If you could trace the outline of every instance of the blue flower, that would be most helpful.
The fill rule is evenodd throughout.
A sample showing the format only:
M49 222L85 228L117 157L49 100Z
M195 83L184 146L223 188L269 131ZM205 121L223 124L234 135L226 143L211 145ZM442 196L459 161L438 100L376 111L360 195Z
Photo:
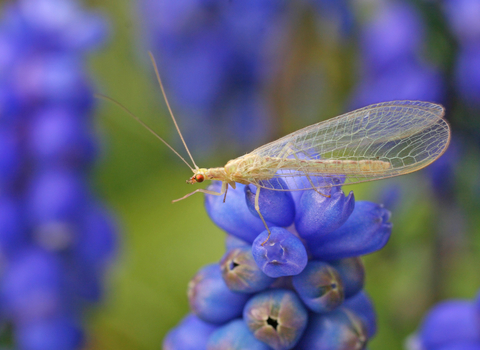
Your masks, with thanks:
M251 246L245 245L244 246L228 250L226 254L222 258L220 264L223 279L230 290L238 292L249 293L259 292L265 289L273 283L274 279L263 273L257 265L252 254Z
M364 348L368 340L367 331L361 319L354 313L346 309L342 309L326 314L312 314L308 326L302 339L296 347L297 350L320 350L343 349L349 348L354 349L360 349Z
M293 286L302 300L307 306L311 310L318 313L327 313L339 307L344 301L344 289L343 282L335 268L324 262L312 260L307 265L305 269L298 275L292 277Z
M103 278L116 250L116 229L109 214L92 194L88 186L87 175L96 156L96 142L92 129L93 88L85 69L86 63L84 53L99 46L106 37L107 24L102 15L84 12L76 0L21 0L3 6L0 22L0 113L2 120L0 127L0 233L0 259L4 268L0 284L1 318L12 325L11 330L14 347L29 350L75 350L83 347L85 335L81 322L86 303L98 301L102 295Z
M242 314L243 308L249 297L248 294L234 292L229 289L223 280L219 264L212 264L201 269L190 282L188 288L188 296L190 306L195 315L204 321L215 324L221 324L237 318Z
M428 313L423 321L418 333L419 344L426 350L434 349L457 344L475 344L480 347L480 322L475 304L471 301L457 300L452 300L443 302L437 305Z
M169 4L156 0L142 0L139 5L145 25L145 32L149 47L153 47L159 59L159 64L174 109L189 117L195 123L185 123L183 130L188 143L194 145L201 155L207 154L215 148L228 146L238 150L245 150L245 146L262 143L267 140L270 111L268 100L261 95L274 73L279 71L279 61L277 53L282 49L281 42L276 39L286 32L284 24L287 18L287 1L259 0L234 1L227 3L216 0L212 1L190 0L175 4ZM200 123L204 132L198 133L197 128Z
M252 244L252 254L257 264L266 275L272 277L279 277L296 275L303 271L308 262L308 258L306 250L302 242L296 236L285 229L278 227L270 227L271 234L266 244L263 244L269 235L267 231L263 231Z
M374 203L363 201L358 201L356 205L355 209L345 224L335 231L325 236L320 237L314 242L309 242L309 247L313 257L317 259L328 260L334 260L363 255L373 252L382 248L388 241L390 237L392 228L392 224L388 222L390 216L390 212L379 205Z
M83 347L85 343L85 337L84 332L77 321L69 317L53 317L37 322L28 323L20 326L16 335L16 340L18 344L19 348L27 350L48 350L79 349Z
M353 296L347 298L343 306L353 311L358 316L362 319L367 330L368 338L370 339L374 337L377 331L376 314L373 304L371 300L366 293L362 290L357 293Z
M300 236L307 241L326 235L342 226L353 212L355 205L355 199L352 191L347 197L342 191L334 191L329 198L315 191L308 191L302 195L298 203L298 213L295 219L295 226Z
M228 188L228 199L224 204L222 196L213 196L209 195L205 196L205 204L207 212L212 220L216 224L221 228L230 234L247 242L252 243L255 239L265 228L260 218L253 216L250 211L245 200L245 193L244 191L245 185L237 184L236 189ZM213 182L207 189L218 192L221 186L221 182Z
M357 107L379 102L402 99L435 101L440 102L444 99L446 86L439 69L422 58L421 53L424 42L424 24L419 14L412 5L405 2L394 1L384 3L378 7L377 12L361 27L361 46L362 74L352 97L352 105Z
M259 199L259 203L260 211L265 220L276 226L287 227L293 223L295 216L295 207L293 198L290 192L285 191L265 190L260 192ZM259 216L255 208L255 194L259 189L255 186L251 185L247 185L245 189L247 204L252 214L256 216ZM275 188L286 188L287 186L283 180L279 179L275 184Z
M315 191L304 191L300 196L293 196L288 192L263 189L260 195L260 209L269 220L279 222L285 217L284 225L289 225L288 229L269 224L271 234L267 242L268 231L259 232L258 225L263 225L253 207L254 191L246 186L237 184L237 190L229 189L224 204L222 196L206 195L205 206L211 218L221 227L227 230L226 245L227 250L220 263L209 265L201 269L189 284L189 298L191 309L198 318L218 328L209 336L208 348L217 349L227 348L238 349L244 348L285 350L290 349L325 349L340 348L350 344L364 345L376 334L376 315L370 300L363 290L365 278L364 266L358 256L381 249L391 234L390 213L379 205L368 202L358 202L354 210L353 193L346 198L340 188L343 178L331 183L332 187L323 189L332 197L321 196ZM320 208L328 212L321 217L321 226L334 228L310 239L302 240L297 233L297 225L309 229L309 224L318 229L315 213L322 213ZM168 350L183 349L181 341L172 341L173 334L184 331L183 323L168 335L165 341L171 344ZM284 182L268 182L283 189L299 184L288 179ZM203 346L206 333L202 333L198 347ZM208 188L218 190L221 183L214 183ZM291 219L295 214L297 218L293 225Z
M339 260L329 261L329 263L338 273L343 283L343 287L345 295L345 298L349 298L353 296L358 294L364 287L365 274L364 266L362 260L358 257L348 258Z
M455 70L455 81L457 89L461 97L468 103L478 106L480 106L480 38L478 43L470 44L463 46L460 50L457 59Z
M163 350L170 350L180 349L185 350L205 350L211 334L219 327L203 321L194 315L193 314L189 314L173 329L168 333L163 342Z
M414 7L406 2L396 1L385 2L376 7L373 15L363 27L361 33L361 46L365 67L369 73L373 75L384 74L389 70L397 66L399 62L412 59L419 50L423 43L425 30L422 20Z
M445 0L443 3L444 14L452 31L460 42L465 43L471 43L475 41L478 43L480 39L480 25L478 21L480 14L480 2L477 0Z
M272 350L269 346L257 339L250 331L245 323L241 318L230 322L216 330L210 337L206 348L213 350L236 349L263 350ZM198 347L197 350L204 349L206 347ZM183 350L191 350L186 348L180 348ZM174 349L180 349L179 347Z
M243 315L244 320L250 330L256 338L265 343L276 350L285 350L293 348L300 338L307 324L308 318L307 310L303 306L301 302L294 292L281 289L273 289L257 294L250 299L245 307Z

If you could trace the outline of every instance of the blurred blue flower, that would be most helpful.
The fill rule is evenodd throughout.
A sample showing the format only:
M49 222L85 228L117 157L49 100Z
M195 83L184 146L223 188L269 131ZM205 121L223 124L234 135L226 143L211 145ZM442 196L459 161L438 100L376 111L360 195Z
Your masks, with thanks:
M19 348L27 350L53 350L76 349L81 349L85 343L85 337L84 332L77 321L69 317L52 317L38 322L34 322L19 326L16 338Z
M443 100L445 92L443 79L439 72L432 66L416 60L408 59L394 63L388 70L376 75L365 75L360 81L356 87L353 94L352 105L356 107L362 107L369 104L393 100L418 100L440 102Z
M322 24L326 22L335 26L332 31L334 33L339 33L345 37L351 34L354 27L355 17L350 1L346 0L305 0L310 3L311 3L316 11L316 13L319 18L315 23Z
M108 27L102 15L85 12L76 0L20 0L2 5L2 15L0 20L0 186L2 193L0 200L0 258L3 268L0 284L1 320L11 323L15 348L31 350L72 350L83 348L85 335L81 324L85 307L89 303L101 299L104 274L114 256L116 248L116 229L111 216L90 192L87 175L96 156L96 142L92 126L93 88L86 70L85 52L97 48L104 42Z
M475 44L468 44L462 47L461 48L458 55L455 70L455 79L456 87L460 95L465 101L478 107L480 106L480 38Z
M360 56L362 63L362 73L352 96L352 106L357 107L384 101L404 99L413 100L421 100L441 102L444 98L445 92L445 83L439 70L432 64L424 60L421 54L424 43L424 23L418 12L413 5L403 1L389 1L383 3L375 9L373 16L363 24L360 34L361 38Z
M178 349L187 350L205 350L211 334L219 327L203 321L194 315L193 314L189 314L173 329L166 336L163 343L163 350L170 350Z
M423 350L450 349L475 349L480 346L480 314L474 302L465 300L452 300L442 302L432 308L425 317L414 339L413 343Z
M245 151L249 146L264 143L272 130L269 120L271 114L268 100L262 93L268 85L274 73L278 71L280 38L286 30L287 1L261 0L247 0L243 1L195 0L184 1L172 4L157 0L144 0L139 3L148 44L159 59L160 72L164 78L168 93L175 110L190 122L184 122L183 129L188 143L198 150L197 154L204 155L210 151L226 145L237 151ZM201 124L203 133L197 132Z
M364 67L369 74L374 76L385 73L403 61L410 61L418 52L423 44L425 30L423 22L419 15L413 6L407 2L403 1L387 1L380 4L374 8L373 15L364 25L360 34L361 49Z
M480 16L480 0L444 0L442 5L444 14L453 33L460 42L464 44L468 44L476 41L478 46L480 39L480 24L478 20Z

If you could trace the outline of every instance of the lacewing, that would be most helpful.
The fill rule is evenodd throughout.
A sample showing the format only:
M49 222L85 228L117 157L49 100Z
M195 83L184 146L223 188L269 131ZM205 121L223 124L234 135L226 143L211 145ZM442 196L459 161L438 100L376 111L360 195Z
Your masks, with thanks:
M382 179L407 174L424 168L440 157L448 147L450 140L450 128L444 117L444 107L434 103L418 101L394 101L374 104L304 128L264 145L245 155L229 161L224 167L210 168L198 168L185 142L171 110L163 87L153 55L149 53L168 109L193 165L193 167L166 142L142 121L120 103L103 95L96 95L118 105L139 122L165 144L187 164L194 174L186 183L192 184L210 180L223 181L220 192L198 189L173 202L184 199L198 192L214 195L226 195L229 184L234 189L236 183L256 185L257 189L255 199L255 208L270 235L270 231L260 211L259 202L260 190L292 191L315 190L321 194L320 189L347 184L352 184Z

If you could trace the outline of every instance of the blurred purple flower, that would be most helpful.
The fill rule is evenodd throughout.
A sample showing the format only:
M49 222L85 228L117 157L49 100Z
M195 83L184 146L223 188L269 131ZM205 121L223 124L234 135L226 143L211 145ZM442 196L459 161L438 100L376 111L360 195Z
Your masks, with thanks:
M462 46L458 55L455 70L455 83L460 95L466 102L474 105L480 108L480 38L478 42Z
M87 182L87 173L96 155L96 143L92 129L92 87L85 68L85 52L101 45L106 37L107 23L102 16L84 11L76 0L20 0L3 5L0 21L0 174L1 197L0 202L0 259L4 267L0 288L2 319L11 323L16 348L31 350L56 349L69 350L80 349L84 343L84 332L81 325L85 303L98 301L101 297L103 275L114 256L116 248L115 226L110 216L91 194Z
M198 150L197 154L202 155L216 148L228 146L238 151L265 142L272 131L271 126L267 128L270 116L269 103L262 93L269 83L273 74L278 71L278 56L280 40L285 29L287 2L283 0L247 0L243 1L191 0L172 3L156 0L142 0L140 5L148 46L152 47L159 60L161 72L174 108L190 121L184 123L183 128L188 143ZM197 132L200 125L203 132Z
M452 31L458 40L463 43L466 44L476 41L478 46L480 39L480 23L477 18L480 18L480 0L443 0L443 6L444 14Z
M445 84L439 70L430 63L426 62L421 55L421 50L424 44L424 23L415 7L405 2L397 1L384 2L361 29L361 49L362 73L353 94L351 104L355 107L391 100L420 100L440 102L444 99L445 91Z
M466 344L469 346L475 345L480 348L480 315L472 301L456 300L451 300L440 303L430 310L424 319L415 337L415 341L420 347L423 350L449 349L449 347L461 349L469 349L469 347L460 347Z
M397 66L401 61L409 61L416 55L423 44L424 36L424 28L422 20L413 6L406 2L400 1L389 1L379 4L375 9L374 15L369 20L362 29L360 41L364 66L369 75L378 75Z

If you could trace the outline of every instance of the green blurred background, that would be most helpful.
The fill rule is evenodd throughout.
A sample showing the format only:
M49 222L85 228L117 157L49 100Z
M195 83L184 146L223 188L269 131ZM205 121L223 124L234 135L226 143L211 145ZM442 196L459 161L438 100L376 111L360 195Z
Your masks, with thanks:
M224 233L210 221L203 207L203 195L197 195L175 204L170 202L193 190L184 181L192 174L170 151L119 108L104 101L98 101L97 129L102 141L103 153L94 172L94 183L97 191L116 212L121 234L121 247L117 262L112 268L103 305L91 313L89 349L159 349L164 336L188 311L186 293L187 283L201 266L219 260L224 252ZM402 202L392 213L393 234L386 248L364 258L367 274L366 289L373 298L378 313L379 333L369 346L371 350L402 349L405 337L415 330L425 312L434 302L444 298L472 298L480 284L480 249L475 214L477 206L469 192L471 175L459 182L458 191L465 214L450 210L443 212L426 178L421 174L413 174L400 178L344 188L346 192L354 189L356 199L378 201L384 188L392 184L401 189ZM87 5L106 13L112 23L111 39L105 48L91 56L90 65L98 91L118 100L150 125L169 142L178 146L178 136L174 131L148 59L147 48L139 40L142 19L136 13L135 3L124 0L110 1L90 0ZM278 104L278 136L342 112L342 103L352 86L353 78L343 67L353 67L353 57L330 41L316 38L314 27L308 19L297 29L295 55L284 72L283 81L295 81L277 93L276 100L283 101L282 96L289 96L289 100ZM318 69L316 61L328 66L330 88L318 91L304 84L301 77ZM223 152L207 157L200 155L193 149L193 157L203 159L202 167L220 166L240 155ZM478 174L478 153L474 151L463 159L463 169L470 169L470 174ZM180 126L184 116L177 114ZM445 231L445 237L439 237L438 231ZM323 103L324 109L313 108Z

